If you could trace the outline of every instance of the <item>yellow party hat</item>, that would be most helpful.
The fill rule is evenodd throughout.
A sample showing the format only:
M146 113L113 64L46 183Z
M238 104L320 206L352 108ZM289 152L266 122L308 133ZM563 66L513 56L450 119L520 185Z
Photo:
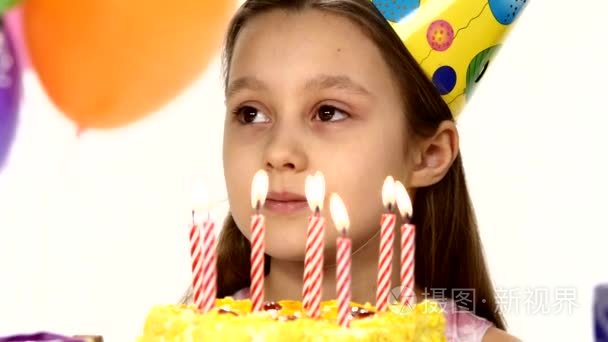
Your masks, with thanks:
M433 82L440 93L451 109L454 117L458 116L488 67L489 63L502 44L514 22L526 5L527 0L371 0L390 23L424 71Z

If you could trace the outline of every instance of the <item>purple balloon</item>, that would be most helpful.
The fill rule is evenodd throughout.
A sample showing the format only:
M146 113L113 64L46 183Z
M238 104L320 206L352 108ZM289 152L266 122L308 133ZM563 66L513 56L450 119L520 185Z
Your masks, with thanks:
M73 338L51 333L43 332L39 332L41 333L29 334L17 335L6 337L0 337L0 342L37 342L41 341L52 342L85 342L81 339Z
M21 69L15 54L15 50L12 39L5 28L5 24L2 20L0 23L0 171L4 166L14 138L17 125L19 107L22 83L21 76Z

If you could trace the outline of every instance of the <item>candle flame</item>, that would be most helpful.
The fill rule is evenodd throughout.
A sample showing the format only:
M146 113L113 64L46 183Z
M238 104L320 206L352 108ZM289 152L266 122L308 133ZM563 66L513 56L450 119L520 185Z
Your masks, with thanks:
M268 175L266 171L262 170L257 171L254 177L252 182L251 197L251 203L253 208L256 209L259 203L260 207L264 205L268 191L269 186L269 182Z
M313 175L309 175L306 177L305 190L306 197L310 208L314 212L318 207L319 211L323 209L323 205L325 194L325 180L323 175L319 170Z
M348 230L349 226L349 219L347 210L342 200L338 194L332 193L330 200L330 208L332 219L338 231L342 232L342 230Z
M192 210L193 218L192 216L193 223L197 224L201 224L204 219L204 217L209 215L209 199L204 182L200 181L196 181L194 185L194 189L192 195Z
M407 191L404 185L399 181L397 181L395 186L396 200L400 213L402 217L411 216L413 211L412 206L411 200Z
M393 177L392 176L388 176L385 180L382 189L382 198L384 206L387 207L390 205L395 205L395 181Z
M204 182L198 180L194 185L193 189L192 198L192 209L195 211L204 211L208 209L209 204L209 200Z

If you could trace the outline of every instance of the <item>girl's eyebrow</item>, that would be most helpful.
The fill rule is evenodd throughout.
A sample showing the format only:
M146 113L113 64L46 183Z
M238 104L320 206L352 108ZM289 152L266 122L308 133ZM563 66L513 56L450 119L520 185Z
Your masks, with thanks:
M368 96L372 96L371 92L361 85L357 83L348 76L346 75L327 75L323 74L313 78L306 83L305 89L317 89L321 90L335 88L342 89L363 95Z
M228 98L246 89L255 90L267 90L267 86L263 82L258 79L254 77L241 77L230 82L226 89L225 95L227 99Z
M334 88L346 90L355 93L367 96L372 96L371 92L361 85L352 80L348 75L331 75L321 74L307 81L304 87L305 90L309 90L313 89L318 90L322 90ZM249 76L244 76L236 79L230 82L226 89L225 96L228 98L246 89L257 91L264 91L268 89L267 85L263 82L255 77Z

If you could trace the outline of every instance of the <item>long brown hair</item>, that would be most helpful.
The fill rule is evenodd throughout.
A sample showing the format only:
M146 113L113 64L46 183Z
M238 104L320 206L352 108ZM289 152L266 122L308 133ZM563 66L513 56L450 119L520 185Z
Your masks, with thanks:
M501 329L506 327L496 302L495 295L484 258L476 221L466 185L461 157L458 155L444 178L434 185L416 190L413 223L417 226L416 247L415 268L416 285L422 289L441 289L449 298L455 289L469 289L475 292L469 307L478 315L487 319ZM226 85L229 78L229 71L235 43L242 28L252 17L273 10L299 11L306 9L317 9L346 17L358 24L361 28L376 44L390 68L401 93L409 136L416 138L432 136L444 120L453 120L452 113L434 86L405 47L401 40L370 0L247 0L240 8L230 23L224 53L224 72ZM218 254L218 298L230 295L250 284L250 243L239 230L232 217L228 215L219 239ZM270 258L266 256L266 273L270 272Z

